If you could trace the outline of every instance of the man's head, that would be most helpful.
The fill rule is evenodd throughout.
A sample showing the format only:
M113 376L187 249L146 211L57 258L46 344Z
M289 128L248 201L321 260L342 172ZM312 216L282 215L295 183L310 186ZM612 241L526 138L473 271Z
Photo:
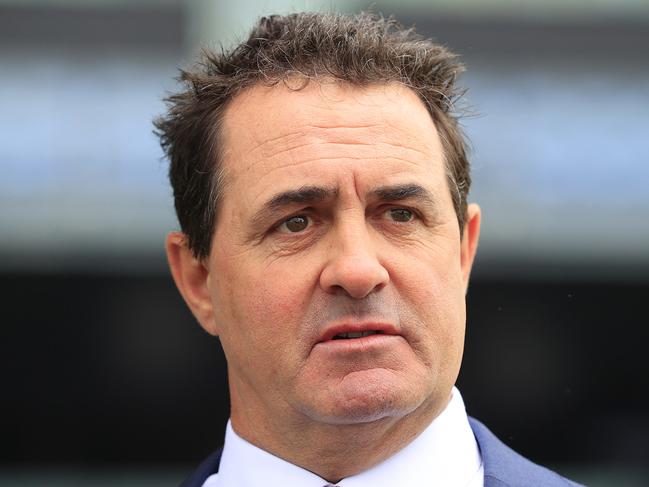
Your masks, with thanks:
M302 14L261 18L245 42L229 52L205 52L201 63L192 71L182 71L181 77L188 89L168 98L169 113L155 122L163 147L171 160L170 173L176 210L182 230L187 236L190 247L198 258L209 254L224 182L221 174L223 145L220 128L226 108L238 94L255 85L272 85L292 79L291 87L297 89L312 80L323 78L339 80L358 87L396 82L412 89L422 101L433 119L442 142L449 186L460 228L464 227L470 178L464 138L453 115L454 103L459 94L454 82L464 68L455 55L442 46L416 34L413 29L405 29L393 20L366 14L347 16L332 14Z
M238 54L212 58L202 75L184 75L198 85L194 91L177 96L168 119L160 124L172 161L172 181L183 232L169 235L167 249L174 279L196 318L207 331L220 337L228 361L233 427L248 440L286 458L305 453L296 444L297 438L321 438L323 431L343 428L359 437L357 426L393 432L400 439L416 434L445 407L458 373L463 349L465 314L464 297L479 234L479 209L466 203L468 172L460 134L448 113L454 75L459 69L448 52L431 42L419 40L381 19L307 15L265 19ZM258 62L266 76L240 85L219 108L208 92L223 84L223 70L236 79L247 79L234 60L252 72L251 62ZM210 210L215 222L213 230L200 209L205 202L217 205ZM193 123L197 126L193 137L173 137ZM210 232L205 249L200 232L191 237L196 229Z

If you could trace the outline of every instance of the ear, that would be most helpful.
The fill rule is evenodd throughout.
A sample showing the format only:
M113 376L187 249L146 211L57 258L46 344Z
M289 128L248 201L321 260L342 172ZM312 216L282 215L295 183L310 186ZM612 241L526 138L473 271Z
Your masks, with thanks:
M172 232L167 236L165 245L168 261L174 281L181 295L200 324L208 333L217 336L214 318L214 311L208 286L209 270L206 263L195 257L189 247L186 235L181 232Z
M481 210L477 204L469 204L467 210L467 216L462 235L461 250L461 267L465 293L467 291L470 273L476 253L479 239L481 218Z

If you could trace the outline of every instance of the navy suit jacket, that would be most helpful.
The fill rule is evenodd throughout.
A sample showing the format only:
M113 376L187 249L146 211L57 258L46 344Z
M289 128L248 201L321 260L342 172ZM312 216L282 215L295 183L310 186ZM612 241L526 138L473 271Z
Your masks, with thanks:
M572 482L545 468L535 464L518 454L504 444L485 426L474 418L469 418L470 423L481 453L484 469L484 487L559 487L578 486L579 484ZM210 475L217 473L221 456L221 449L209 456L197 469L180 487L200 487Z

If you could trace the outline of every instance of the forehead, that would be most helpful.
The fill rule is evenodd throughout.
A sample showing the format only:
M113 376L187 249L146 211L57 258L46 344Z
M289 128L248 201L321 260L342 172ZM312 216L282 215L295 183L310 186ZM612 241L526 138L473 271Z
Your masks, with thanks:
M221 132L224 194L233 193L238 198L252 197L273 190L278 191L316 183L335 187L345 175L362 176L363 185L398 183L413 177L422 177L446 186L442 148L436 128L424 104L413 91L399 84L380 84L361 87L325 80L318 80L296 90L282 83L272 86L255 86L236 96L225 112Z

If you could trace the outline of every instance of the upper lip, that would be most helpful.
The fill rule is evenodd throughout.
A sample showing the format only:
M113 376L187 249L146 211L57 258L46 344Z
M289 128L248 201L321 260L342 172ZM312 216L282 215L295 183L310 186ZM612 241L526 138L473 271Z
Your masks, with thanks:
M346 333L355 333L369 331L376 331L382 334L395 335L399 335L400 333L397 327L391 323L373 320L360 322L347 321L339 323L335 323L328 326L324 331L318 340L318 342L322 342L332 340L335 335Z

